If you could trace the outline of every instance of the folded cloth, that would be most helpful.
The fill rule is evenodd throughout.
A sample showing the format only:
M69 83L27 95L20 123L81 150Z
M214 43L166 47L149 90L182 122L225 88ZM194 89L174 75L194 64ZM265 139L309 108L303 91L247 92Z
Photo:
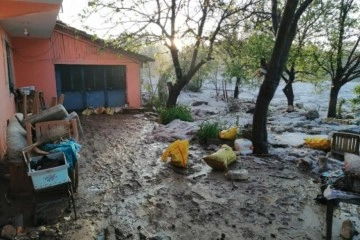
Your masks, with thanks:
M59 143L48 143L41 145L41 149L50 153L61 152L63 152L71 170L74 170L75 167L78 159L78 155L77 154L80 150L81 149L81 145L77 143L74 139L68 139L70 140L66 140Z

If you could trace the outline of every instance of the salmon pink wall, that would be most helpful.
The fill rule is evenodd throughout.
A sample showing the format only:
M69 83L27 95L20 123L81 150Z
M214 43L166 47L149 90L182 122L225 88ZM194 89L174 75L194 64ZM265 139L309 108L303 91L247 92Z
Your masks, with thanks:
M14 66L17 78L17 87L30 86L35 86L35 89L39 91L43 91L44 95L45 102L49 104L52 97L56 95L56 88L54 68L52 57L53 42L49 39L14 38L13 40L14 50L13 48L14 56Z
M43 90L46 106L50 103L52 97L56 95L55 64L78 64L101 65L127 65L127 71L126 76L127 82L127 101L130 107L141 107L140 76L140 62L126 56L116 54L107 50L102 50L99 46L94 43L57 30L55 30L52 35L51 39L14 38L14 63L17 74L17 78L18 86L34 86L38 90Z
M6 140L7 124L7 120L12 119L16 111L15 108L14 95L10 93L9 89L8 80L8 76L6 55L5 40L12 46L11 38L10 40L3 30L0 25L0 160L2 160L6 151ZM15 79L15 73L14 76Z
M52 38L54 41L54 64L82 64L105 65L126 65L127 67L126 75L127 93L127 101L130 107L134 107L136 108L141 106L141 92L140 70L141 66L140 62L126 56L117 54L108 50L103 50L96 44L88 41L57 30L55 30Z

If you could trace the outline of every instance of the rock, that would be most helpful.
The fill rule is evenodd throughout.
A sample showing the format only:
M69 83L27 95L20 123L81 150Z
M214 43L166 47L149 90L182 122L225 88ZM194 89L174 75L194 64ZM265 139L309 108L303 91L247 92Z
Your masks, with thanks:
M319 167L319 172L321 173L326 171L329 170L328 163L328 158L324 156L320 156L322 157L319 157L318 163Z
M345 115L344 119L355 119L355 116L350 114L346 114L348 115Z
M289 112L293 112L294 111L294 107L290 105L289 104L286 111Z
M234 143L234 147L235 151L239 151L241 155L245 155L252 154L253 152L253 146L252 141L249 140L245 138L239 138L241 139L236 139Z
M239 170L230 170L227 172L225 174L226 179L236 181L241 181L248 180L248 176L249 174L247 170L246 169L243 169Z
M300 109L303 109L304 108L304 104L302 103L296 103L295 106Z
M208 105L208 102L206 101L196 101L192 103L192 106L199 106L205 104L203 105Z
M312 170L312 163L310 159L306 157L304 158L302 158L297 161L297 167L298 167L300 171L309 172Z
M12 239L14 238L16 234L16 230L14 226L10 225L5 225L2 229L1 233L1 237L7 239Z
M305 115L308 120L316 120L314 119L319 118L319 112L316 110L309 110Z
M355 231L355 228L353 222L349 219L343 221L340 234L344 239L352 239L354 235Z

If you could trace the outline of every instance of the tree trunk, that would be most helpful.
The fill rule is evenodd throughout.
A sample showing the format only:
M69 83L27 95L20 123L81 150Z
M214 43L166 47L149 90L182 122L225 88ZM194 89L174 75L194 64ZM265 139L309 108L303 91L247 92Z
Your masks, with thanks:
M336 110L337 106L338 94L340 90L340 87L338 86L333 86L330 90L330 99L328 109L328 113L327 117L331 118L335 118L336 116Z
M178 84L176 84L169 90L169 94L166 105L167 108L175 107L177 102L177 99L180 94L181 89Z
M291 69L286 71L289 77L288 79L283 78L286 84L286 85L283 89L283 91L287 99L288 104L288 108L287 111L289 112L294 110L294 96L293 87L292 85L295 79L295 71L294 67L291 67Z
M266 128L267 118L268 107L273 96L277 86L272 86L268 84L269 83L264 81L260 88L258 96L263 96L257 98L253 121L253 138L254 154L268 154L267 136L267 132Z
M283 89L283 91L287 99L288 107L290 106L293 107L294 103L294 95L293 91L292 82L287 83L286 85Z
M299 12L295 14L299 0L290 0L286 2L284 11L278 31L270 62L267 66L268 70L259 92L256 103L253 120L253 136L254 154L268 154L267 131L266 127L267 123L267 114L269 105L274 95L279 83L283 68L287 60L291 45L296 33L297 22L301 14ZM306 7L306 5L302 5L301 7ZM312 2L310 1L306 3Z
M239 91L240 77L239 79L237 76L236 81L234 92L234 99L238 99Z

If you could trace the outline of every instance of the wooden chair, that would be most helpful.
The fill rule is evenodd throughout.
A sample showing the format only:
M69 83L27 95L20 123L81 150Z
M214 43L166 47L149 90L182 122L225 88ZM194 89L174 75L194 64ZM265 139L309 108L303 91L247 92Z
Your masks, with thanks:
M344 162L344 156L346 152L355 154L359 156L360 135L350 133L342 132L335 132L332 137L331 142L331 148L329 157L331 157ZM334 208L338 203L342 202L351 204L360 205L360 201L358 198L350 199L339 198L335 198L327 201L326 224L326 240L332 240L332 234L333 214Z
M346 152L355 154L359 155L360 135L350 133L342 132L335 132L332 137L331 142L331 148L329 157L337 159L341 161L344 161L344 153Z

